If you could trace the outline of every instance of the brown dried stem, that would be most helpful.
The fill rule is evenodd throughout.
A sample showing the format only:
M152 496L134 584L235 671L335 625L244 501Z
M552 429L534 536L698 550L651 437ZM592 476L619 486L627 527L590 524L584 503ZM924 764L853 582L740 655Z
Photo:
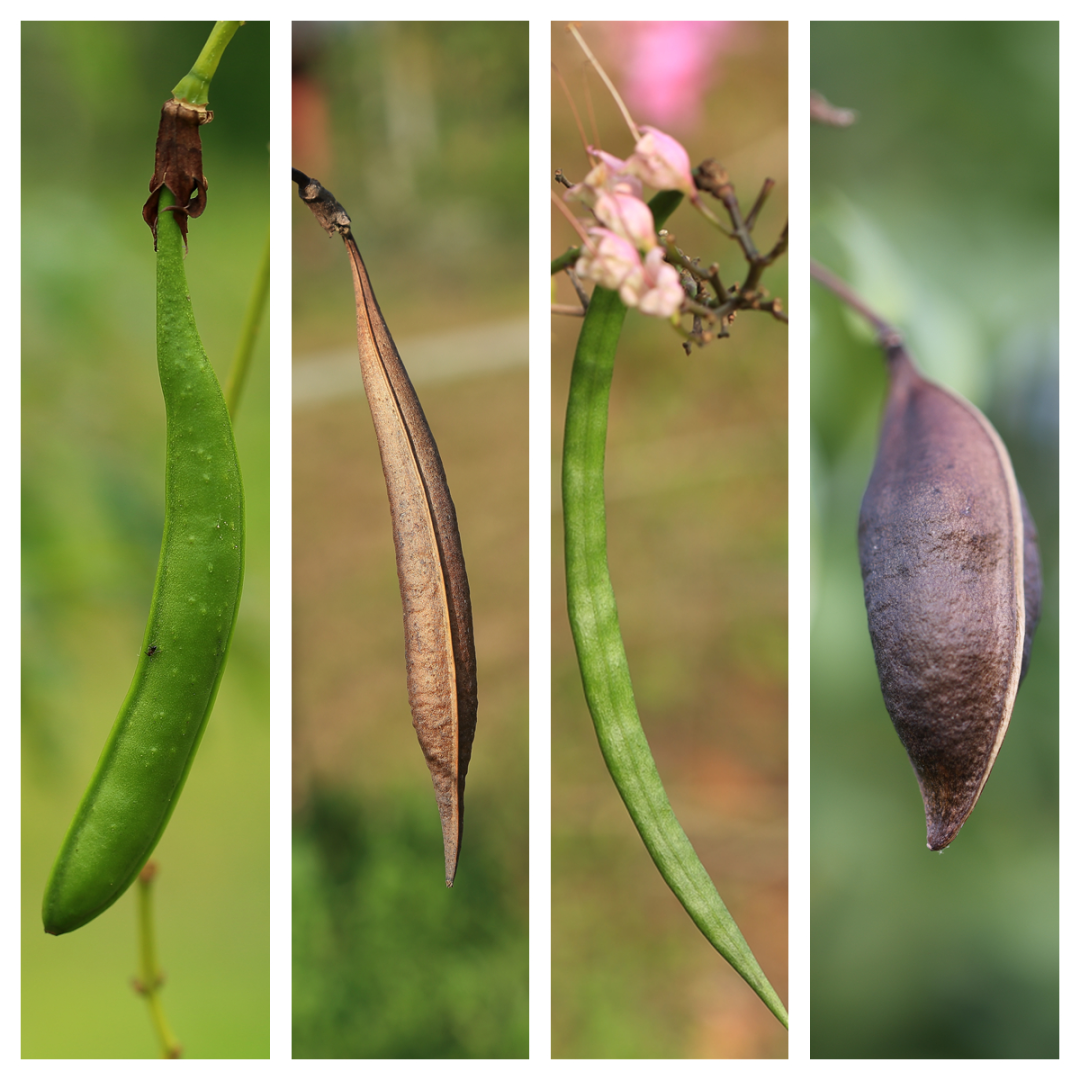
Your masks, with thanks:
M887 350L902 345L903 341L900 331L883 319L842 280L815 260L810 260L811 276L831 291L845 304L868 321L874 330L880 345Z

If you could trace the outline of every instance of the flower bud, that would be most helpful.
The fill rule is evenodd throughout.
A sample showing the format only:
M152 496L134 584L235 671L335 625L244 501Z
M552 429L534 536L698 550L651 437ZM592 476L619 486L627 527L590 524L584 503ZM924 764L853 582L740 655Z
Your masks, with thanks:
M659 191L681 191L693 200L698 198L692 175L689 155L683 146L675 139L653 128L644 126L639 129L643 133L626 165L626 169L645 183Z
M594 209L596 216L606 228L630 241L638 251L646 252L658 246L652 213L646 203L630 194L604 191L598 196Z
M678 273L674 267L664 261L664 252L660 247L654 247L645 258L643 265L644 273L641 287L636 292L635 303L631 304L624 294L626 285L620 294L628 306L635 306L644 314L667 318L679 311L685 296Z
M583 247L575 269L579 275L611 290L621 290L628 282L633 289L644 274L639 253L631 242L607 229L593 228L588 231L592 242Z
M569 201L577 199L589 204L603 192L617 192L635 196L640 199L643 191L641 180L627 172L626 162L596 148L588 147L589 154L598 159L583 181L572 186L563 197Z

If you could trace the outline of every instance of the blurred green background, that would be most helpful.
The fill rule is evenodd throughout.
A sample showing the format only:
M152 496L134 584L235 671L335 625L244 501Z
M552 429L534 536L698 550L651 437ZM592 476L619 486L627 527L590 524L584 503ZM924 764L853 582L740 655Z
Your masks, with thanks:
M138 656L159 554L163 519L164 415L155 361L155 264L151 233L140 216L152 173L160 107L197 56L213 23L79 23L23 23L22 54L22 1050L24 1057L152 1057L158 1053L145 1005L129 986L137 962L134 889L97 920L69 936L48 939L41 929L40 906L47 875L125 693ZM154 856L161 869L156 890L160 958L167 975L164 1007L188 1057L261 1057L269 1053L268 743L268 336L264 324L235 426L247 497L247 566L242 605L216 707L178 809ZM209 197L206 213L191 224L186 270L201 337L220 377L226 374L268 231L269 29L255 22L236 32L212 84L213 123L202 131Z
M885 389L884 365L866 330L823 289L812 285L812 544L811 747L812 820L811 1055L851 1058L1056 1057L1058 1052L1058 44L1057 23L814 23L811 32L812 86L835 104L859 111L855 127L812 130L812 255L847 279L882 315L900 327L926 375L961 393L987 413L1008 447L1040 534L1045 587L1042 621L1005 743L979 803L952 847L937 856L928 852L918 785L881 700L866 622L856 543L859 504L872 466Z
M787 327L763 315L740 313L730 337L686 356L671 328L630 311L620 342L611 397L606 476L610 568L641 719L675 811L776 991L787 1001L787 447ZM695 928L654 867L606 770L584 700L566 613L559 479L564 413L579 318L552 318L552 816L552 1054L560 1058L785 1057L787 1032ZM695 119L690 104L678 105L673 120L630 106L638 124L652 123L683 141L694 164L713 156L725 164L747 209L767 176L778 181L754 232L760 248L774 244L787 218L787 23L737 24L720 27L719 50L707 64L713 80ZM633 149L629 130L597 77L584 78L583 54L562 23L553 24L552 52L593 143L623 158ZM719 261L723 280L738 280L746 268L737 247L684 203L667 224L688 255ZM589 167L565 93L553 79L551 167L579 181ZM626 68L628 24L585 23L581 33L623 94L641 72ZM579 240L553 207L551 255L560 254ZM787 299L787 257L765 272L764 286ZM558 302L573 304L574 292L563 274L554 281Z
M293 553L294 728L293 1057L517 1058L528 1056L528 210L528 28L526 23L422 23L294 24L293 164L325 183L347 209L384 315L418 391L444 461L457 510L472 594L479 681L478 727L467 787L463 844L455 887L444 888L441 829L429 774L413 730L407 696L400 602L385 484L358 366L352 279L341 240L328 238L292 189L294 274Z

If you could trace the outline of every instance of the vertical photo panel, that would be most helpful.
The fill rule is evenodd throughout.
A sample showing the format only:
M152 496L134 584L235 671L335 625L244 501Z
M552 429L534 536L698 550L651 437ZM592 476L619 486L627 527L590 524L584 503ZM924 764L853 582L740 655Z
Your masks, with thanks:
M44 1059L267 1058L270 1053L270 546L269 523L270 27L266 22L23 22L22 27L22 317L21 1054Z
M522 1058L528 1056L528 23L294 23L293 28L293 1056L297 1058Z
M811 1056L818 1058L1056 1058L1059 1051L1058 542L1058 27L1056 23L825 23L811 23L812 129L811 443L812 483L811 794Z
M788 48L786 23L697 22L593 23L552 25L552 695L552 1056L558 1058L783 1058L787 1053L788 787L788 328L787 324Z

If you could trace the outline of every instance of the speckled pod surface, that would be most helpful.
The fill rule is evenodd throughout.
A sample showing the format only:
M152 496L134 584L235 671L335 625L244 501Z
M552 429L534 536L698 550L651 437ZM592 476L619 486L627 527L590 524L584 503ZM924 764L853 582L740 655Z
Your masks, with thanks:
M878 452L860 513L859 548L869 626L885 703L918 778L926 812L928 848L939 851L953 841L978 800L1005 737L1019 684L1026 670L1041 601L1041 577L1036 531L1016 481L1008 452L991 424L976 408L957 395L925 379L902 346L888 347L889 388Z

